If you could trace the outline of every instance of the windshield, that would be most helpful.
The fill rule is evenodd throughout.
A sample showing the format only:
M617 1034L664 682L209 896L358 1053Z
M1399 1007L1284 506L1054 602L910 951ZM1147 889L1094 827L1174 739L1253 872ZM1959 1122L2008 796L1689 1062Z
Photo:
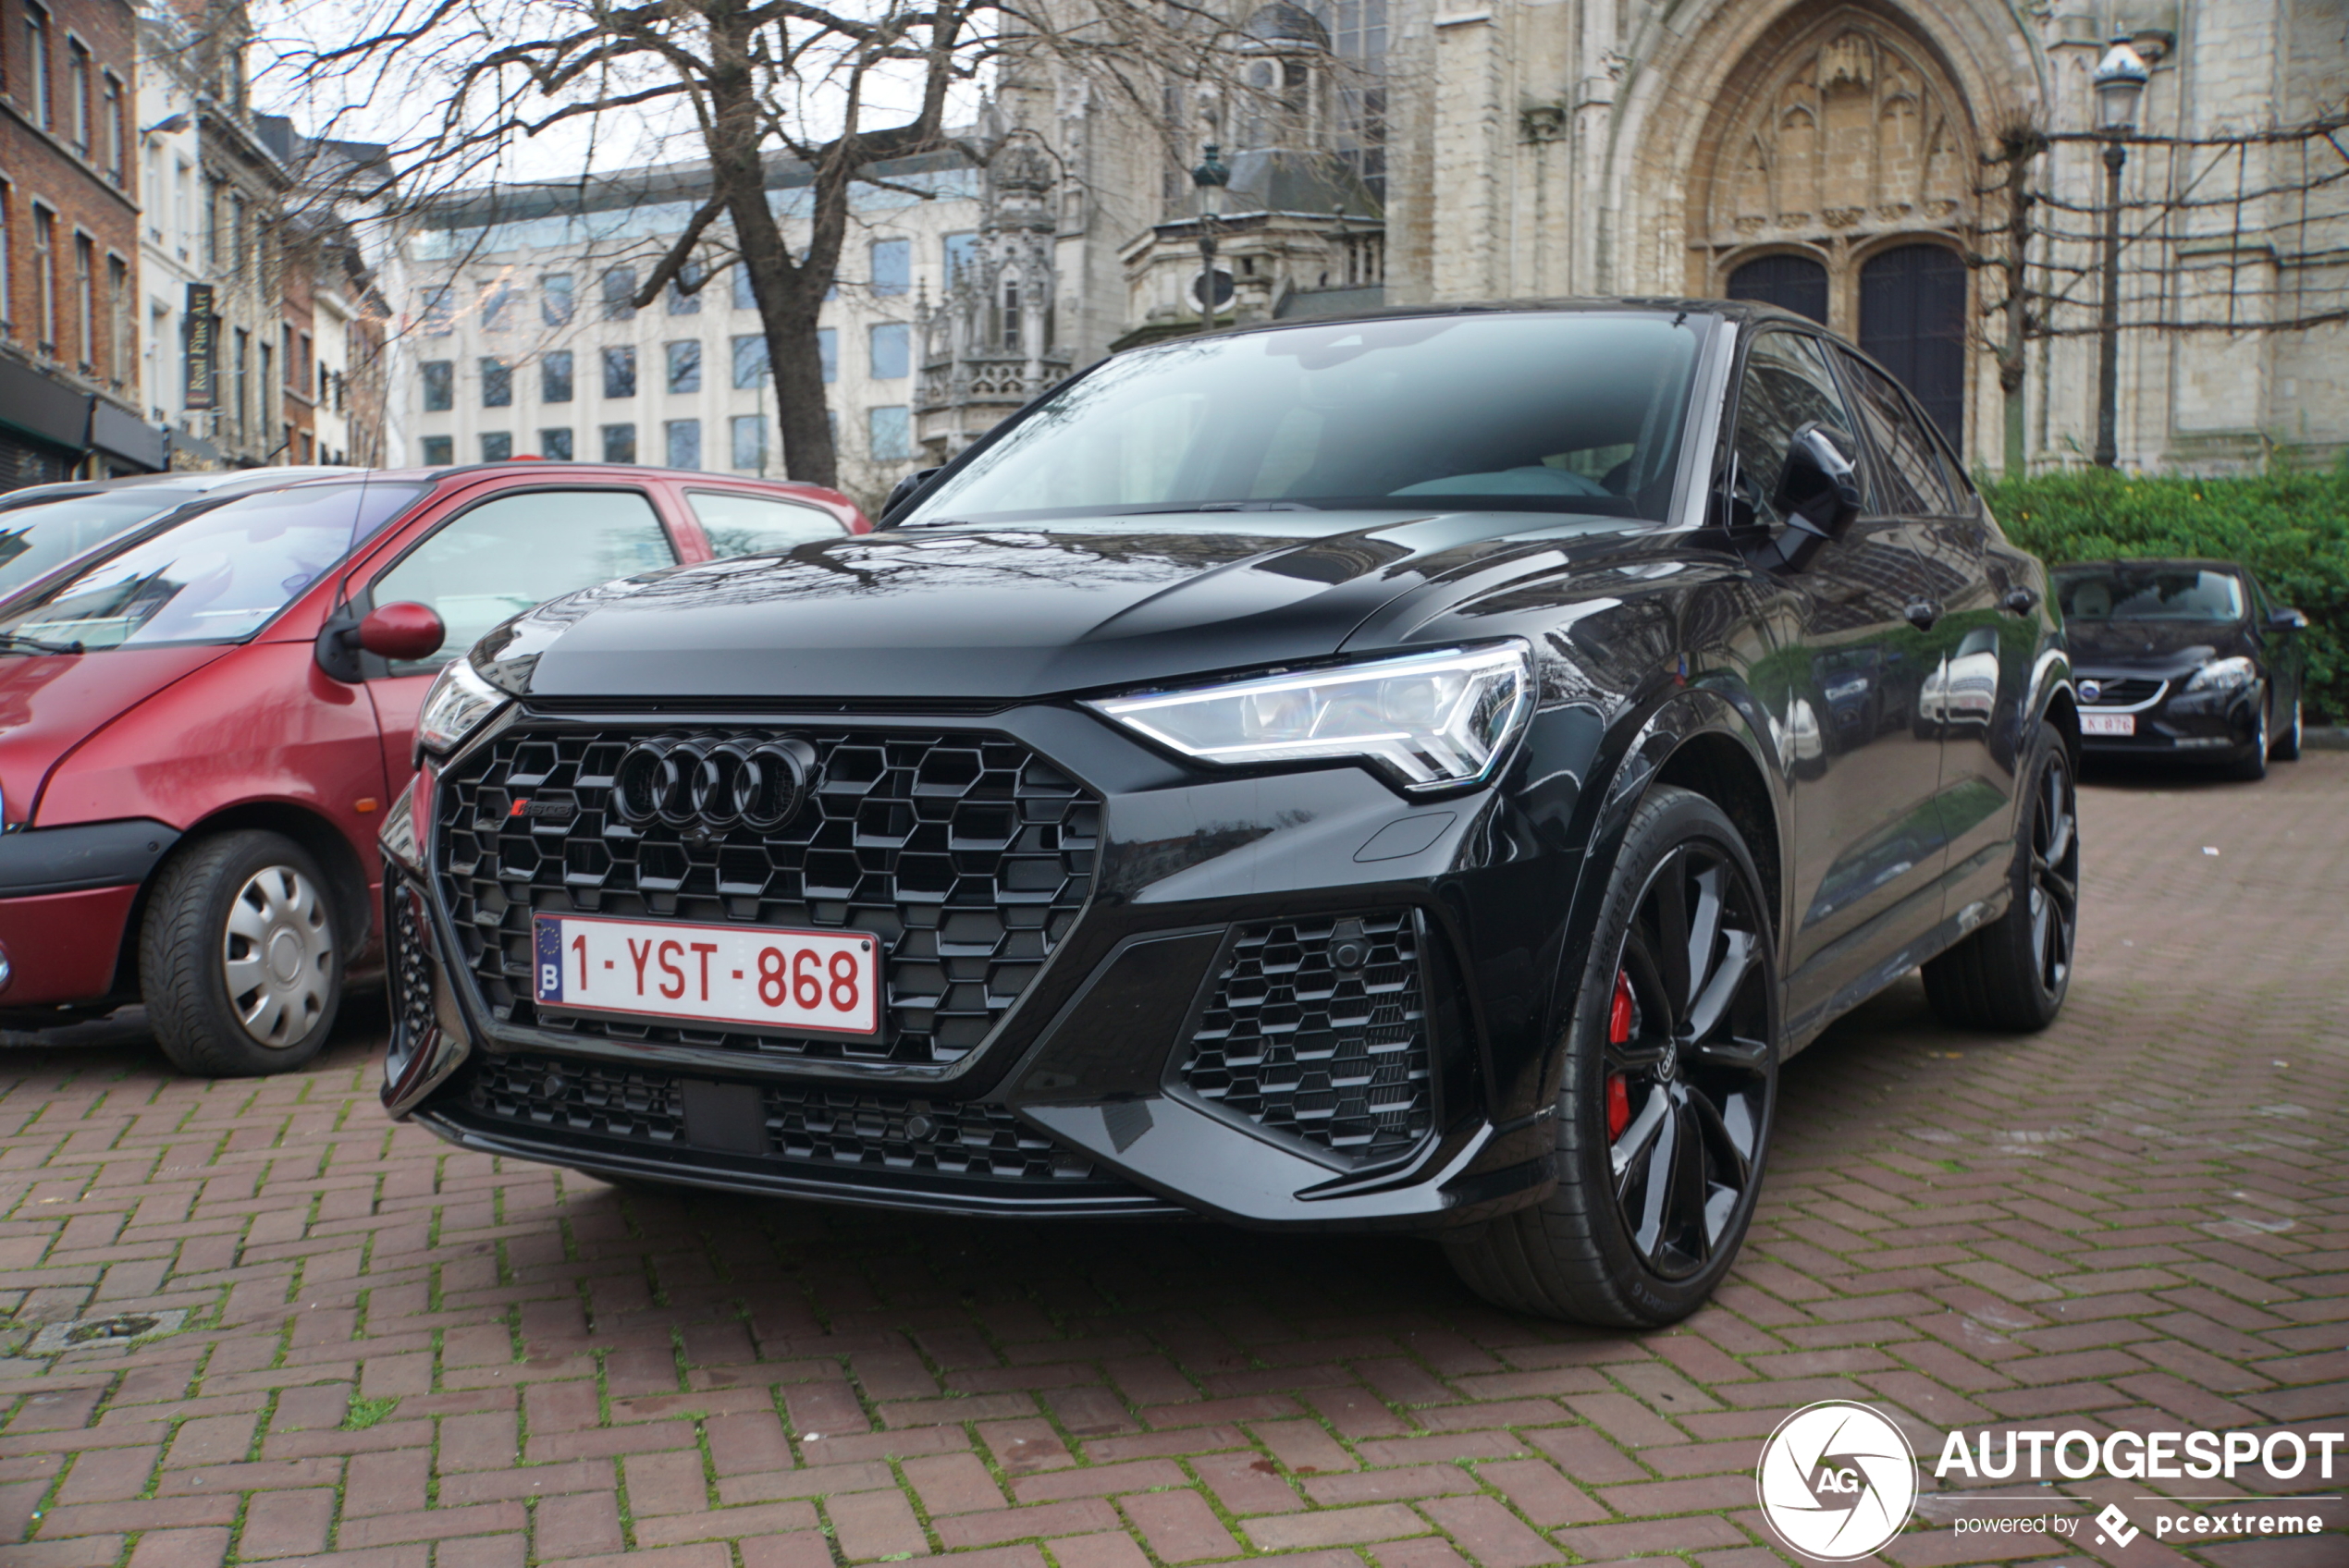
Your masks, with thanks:
M1391 318L1172 341L1123 354L1084 376L953 475L907 519L908 525L1203 508L1531 509L1663 519L1669 508L1692 367L1709 318L1665 313L1523 313Z
M2240 579L2231 572L2198 568L2148 565L2061 570L2056 574L2060 608L2066 619L2086 620L2144 620L2231 622L2244 619L2244 591Z
M209 509L62 580L0 620L0 654L42 651L42 646L92 650L166 643L234 641L252 634L363 541L424 493L423 485L353 484L307 485L246 496Z
M179 485L141 485L43 503L0 514L0 597L5 597L49 570L183 503L201 497L202 491Z

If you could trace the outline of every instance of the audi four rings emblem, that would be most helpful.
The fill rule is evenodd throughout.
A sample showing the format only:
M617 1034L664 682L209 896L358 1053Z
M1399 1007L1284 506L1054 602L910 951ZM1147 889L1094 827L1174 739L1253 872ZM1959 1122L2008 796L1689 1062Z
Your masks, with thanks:
M739 825L765 832L781 827L796 816L815 785L818 761L815 748L804 740L786 738L760 741L711 738L656 739L635 742L623 753L614 772L613 805L621 820L639 827L657 821L671 827L722 828Z

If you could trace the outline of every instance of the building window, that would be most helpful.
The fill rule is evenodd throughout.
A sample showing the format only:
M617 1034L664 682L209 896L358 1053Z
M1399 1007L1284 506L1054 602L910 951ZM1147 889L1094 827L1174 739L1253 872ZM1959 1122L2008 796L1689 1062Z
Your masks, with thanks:
M756 388L767 381L769 370L768 344L763 336L744 335L731 338L732 385L738 389Z
M122 82L109 72L105 76L102 111L105 151L105 166L110 178L118 186L124 182L126 174L125 164L124 95ZM155 200L157 192L143 193L146 200Z
M192 166L184 161L175 161L175 180L172 195L175 228L174 240L178 255L184 260L190 253L190 242L194 233L194 181Z
M568 461L573 459L573 432L568 428L540 430L539 435L540 456L549 460Z
M574 281L571 274L553 274L541 278L541 307L542 320L545 325L558 326L568 325L572 321L575 311Z
M480 436L481 460L485 462L498 462L510 460L513 452L511 433L507 432L485 432Z
M872 242L870 249L873 294L879 296L895 296L906 294L911 291L911 241L906 239L884 239Z
M281 325L282 364L288 388L298 390L300 386L294 329L290 324Z
M666 382L669 392L679 394L697 392L701 389L701 343L697 340L672 341L666 345Z
M521 298L520 292L501 279L488 288L484 294L482 307L482 325L485 331L501 333L510 330L514 326Z
M823 328L818 332L821 380L828 385L838 381L838 335L836 329Z
M569 350L549 351L542 360L542 379L541 400L545 403L568 403L573 399L573 353Z
M55 214L36 202L32 208L32 254L38 349L43 353L55 357L57 340L55 253Z
M34 122L44 129L54 129L54 96L51 78L50 36L47 12L36 5L28 4L25 8L27 95Z
M668 421L665 424L666 462L669 467L679 469L698 469L701 465L701 425L697 419Z
M453 290L450 286L440 286L425 290L421 315L424 332L431 336L447 336L454 330L454 306Z
M608 398L633 398L636 391L636 352L633 345L605 347L601 351L603 396Z
M453 362L446 361L424 361L420 366L424 411L447 411L453 408Z
M603 318L609 320L632 320L635 312L633 299L636 289L634 270L629 267L615 267L605 271L601 279Z
M738 415L731 418L732 467L736 470L763 472L766 465L765 420L758 415Z
M909 374L909 328L905 324L890 323L873 325L869 330L870 375L875 379L898 379Z
M229 262L231 273L240 277L244 276L248 267L249 247L248 204L242 195L232 193L229 201L230 215L229 237L231 251Z
M669 286L666 296L666 312L671 316L696 314L701 311L700 288L705 279L704 270L698 262L689 260L682 265Z
M93 242L86 236L77 235L75 240L75 300L80 362L87 370L94 370L97 358L96 336L95 255Z
M635 426L632 423L606 424L601 428L602 459L613 463L634 463L636 459Z
M737 310L750 311L757 309L751 274L746 264L738 263L731 270L732 307Z
M68 136L77 152L86 157L90 154L92 144L91 104L91 57L87 49L79 41L68 38L68 72L67 83Z
M905 459L912 456L908 410L905 406L875 407L868 410L868 453L873 459L879 461Z
M424 436L421 442L423 465L428 467L449 466L453 463L453 438L447 435Z
M511 407L512 402L512 368L499 359L484 357L478 362L482 385L482 405L485 409Z
M135 335L129 266L118 257L107 257L107 301L110 334L109 358L106 369L109 379L118 386L131 382L130 368L136 361Z
M251 403L251 335L248 330L240 328L234 333L235 423L239 440L243 439L249 423Z
M976 232L965 231L942 236L943 287L951 288L958 274L976 260L978 252L978 236Z
M13 190L6 180L0 180L0 327L12 326L14 319L13 305Z

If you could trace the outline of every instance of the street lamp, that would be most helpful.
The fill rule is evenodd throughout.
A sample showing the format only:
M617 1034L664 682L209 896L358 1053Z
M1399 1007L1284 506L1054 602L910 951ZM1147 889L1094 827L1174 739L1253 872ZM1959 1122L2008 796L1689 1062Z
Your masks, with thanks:
M1214 260L1217 247L1213 232L1213 221L1220 215L1223 194L1230 180L1230 169L1220 160L1218 144L1206 143L1204 159L1190 174L1199 197L1199 247L1202 269L1199 288L1202 315L1202 332L1214 330L1216 300Z
M2119 267L2121 173L2125 163L2125 139L2135 130L2138 108L2151 73L2125 33L2116 36L2092 78L2097 104L2098 131L2105 140L2103 160L2106 175L2102 293L2100 303L2097 432L2093 461L2109 469L2117 465L2117 367L2119 316Z

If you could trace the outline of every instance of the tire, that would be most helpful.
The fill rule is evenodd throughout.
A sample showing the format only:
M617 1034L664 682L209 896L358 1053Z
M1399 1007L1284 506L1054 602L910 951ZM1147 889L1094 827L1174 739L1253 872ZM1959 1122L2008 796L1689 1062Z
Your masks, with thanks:
M2234 763L2231 770L2233 777L2247 782L2257 782L2266 777L2270 752L2270 726L2268 702L2264 701L2258 710L2255 731L2243 753Z
M2268 753L2273 761L2294 762L2300 759L2303 735L2303 717L2301 698L2295 693L2288 726L2275 737Z
M212 1077L264 1075L294 1070L316 1056L333 1028L341 998L343 951L329 881L305 848L277 833L244 829L205 838L181 850L166 866L151 896L141 934L141 975L153 1029L166 1058L186 1073Z
M1943 1020L1962 1027L2015 1033L2042 1031L2055 1021L2068 990L2076 942L2079 849L2076 789L2062 736L2043 721L2027 778L2031 788L2017 819L2017 844L2010 876L2011 898L2007 912L1922 967L1928 1000Z
M1776 955L1759 876L1737 830L1712 802L1679 788L1658 787L1635 810L1581 964L1564 1044L1555 1119L1559 1181L1551 1197L1444 1241L1461 1280L1489 1302L1513 1311L1617 1329L1661 1328L1696 1311L1728 1272L1744 1237L1762 1180L1775 1107L1778 1055ZM1701 962L1691 966L1690 931L1711 927Z

